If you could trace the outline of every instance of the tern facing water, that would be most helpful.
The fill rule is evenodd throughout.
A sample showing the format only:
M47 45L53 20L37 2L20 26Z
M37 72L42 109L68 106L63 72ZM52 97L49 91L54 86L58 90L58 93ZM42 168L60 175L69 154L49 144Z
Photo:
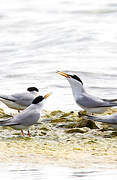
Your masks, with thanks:
M83 86L83 82L82 81L78 76L74 75L66 74L68 73L58 71L57 73L67 78L68 81L72 89L73 95L77 104L83 109L87 111L89 113L102 113L104 112L111 107L116 106L117 106L117 99L109 99L111 100L106 99L102 99L98 97L93 96L87 93L84 88Z
M39 96L34 99L31 105L24 110L20 113L16 115L12 118L10 118L7 120L0 121L0 126L9 126L13 128L14 129L21 130L21 131L24 137L24 135L23 129L28 129L28 136L32 136L31 135L29 131L29 127L35 124L37 124L37 123L40 118L40 114L43 107L44 99L46 99L49 95L50 97L50 94L46 94L43 98L43 96Z
M39 95L39 90L35 87L31 87L27 88L27 91L23 93L18 93L10 95L0 95L0 101L2 102L10 108L20 111L21 110L23 110L30 105L31 105L31 104L35 97Z

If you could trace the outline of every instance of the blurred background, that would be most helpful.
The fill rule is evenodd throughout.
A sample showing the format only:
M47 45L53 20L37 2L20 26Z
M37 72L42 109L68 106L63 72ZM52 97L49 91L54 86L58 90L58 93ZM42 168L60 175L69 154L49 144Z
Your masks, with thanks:
M65 78L55 73L58 70L64 71L79 75L79 77L83 80L85 88L94 95L105 98L110 98L117 97L117 0L97 0L99 1L91 0L40 0L0 0L0 88L0 94L8 94L25 91L27 87L34 86L38 87L40 90L40 94L44 94L51 91L53 93L46 104L44 109L53 110L57 109L68 110L79 110L80 108L75 104L69 84ZM0 107L4 106L1 102Z

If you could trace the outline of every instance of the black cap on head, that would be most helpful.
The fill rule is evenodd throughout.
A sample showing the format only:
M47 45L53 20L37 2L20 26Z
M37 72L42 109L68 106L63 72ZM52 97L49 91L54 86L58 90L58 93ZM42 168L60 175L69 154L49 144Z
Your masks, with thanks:
M37 96L32 102L32 104L37 104L45 99L44 98L43 96Z
M82 81L78 76L74 75L70 75L72 78L78 81L83 85L83 82Z
M27 88L27 91L31 92L34 91L39 92L39 90L35 87L31 87Z

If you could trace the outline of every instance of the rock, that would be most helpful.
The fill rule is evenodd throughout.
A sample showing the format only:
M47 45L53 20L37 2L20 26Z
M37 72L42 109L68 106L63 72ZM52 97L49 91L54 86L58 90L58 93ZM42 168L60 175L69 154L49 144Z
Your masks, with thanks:
M71 128L73 129L65 130L65 133L86 133L87 131L80 128Z
M79 122L79 127L87 127L91 129L99 129L95 122L91 120L87 120L81 119L80 124Z

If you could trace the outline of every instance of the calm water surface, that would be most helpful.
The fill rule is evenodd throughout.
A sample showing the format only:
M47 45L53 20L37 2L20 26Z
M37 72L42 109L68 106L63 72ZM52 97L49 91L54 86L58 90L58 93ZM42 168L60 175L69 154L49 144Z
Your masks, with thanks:
M88 91L101 97L117 97L117 41L116 43L117 35L117 26L116 22L117 16L117 0L101 0L97 1L93 0L48 0L49 1L33 0L0 0L0 82L1 86L0 93L7 93L7 94L24 91L28 86L37 86L40 90L40 94L43 94L49 91L54 93L48 102L45 108L50 110L57 109L70 110L79 109L75 103L72 96L71 90L67 81L62 77L56 74L57 69L77 74L81 77Z
M15 179L20 180L20 179L31 180L38 180L36 179L43 180L64 180L92 180L107 179L105 180L116 179L117 177L117 172L113 170L104 170L104 171L97 169L99 170L89 169L77 169L53 166L52 165L41 167L39 166L38 168L33 165L15 164L15 166L11 165L6 165L6 168L0 168L0 176L3 180L6 179L11 180Z
M86 89L95 95L102 97L117 97L117 0L70 0L19 0L0 0L0 86L0 93L10 94L11 93L24 91L28 86L37 86L40 90L40 94L44 94L48 92L53 92L53 94L45 105L45 109L52 110L56 109L69 110L79 110L73 99L70 87L66 79L56 74L57 69L79 75L84 82ZM55 168L54 172L52 167L46 167L39 169L32 169L21 166L23 168L19 169L9 166L5 169L1 168L1 176L5 179L6 177L10 179L21 179L24 177L29 180L30 179L75 179L99 179L100 177L108 179L113 178L117 178L117 173L108 171L104 172L87 171L82 171L74 169ZM4 106L0 104L2 108Z

